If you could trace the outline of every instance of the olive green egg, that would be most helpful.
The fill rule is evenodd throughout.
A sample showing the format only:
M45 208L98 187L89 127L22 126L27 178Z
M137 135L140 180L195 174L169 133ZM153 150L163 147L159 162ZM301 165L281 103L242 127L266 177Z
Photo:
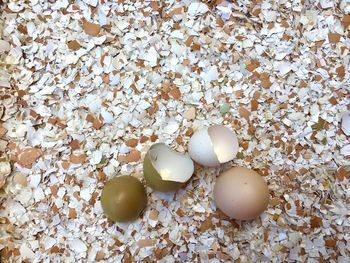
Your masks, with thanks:
M153 189L160 192L167 192L176 190L180 188L183 184L178 182L170 181L163 180L160 175L157 171L152 164L151 158L150 157L148 152L144 159L143 165L144 175L147 185L148 185Z
M137 219L142 212L146 208L147 202L147 196L146 191L144 187L140 181L134 177L130 176L121 176L113 178L107 182L102 192L101 197L101 204L104 211L107 217L114 221L121 222L125 222Z
M161 143L157 143L152 146L148 151L144 159L143 164L143 169L144 177L148 186L150 186L153 190L161 192L168 192L177 190L185 184L193 174L194 168L193 162L187 154L185 155L179 153L173 150L165 144Z

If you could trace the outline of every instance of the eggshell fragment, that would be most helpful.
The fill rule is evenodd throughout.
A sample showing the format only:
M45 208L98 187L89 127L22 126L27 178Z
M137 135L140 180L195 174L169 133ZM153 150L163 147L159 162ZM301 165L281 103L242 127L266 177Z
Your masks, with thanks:
M76 155L72 154L70 157L70 162L74 164L80 164L84 163L85 159L86 161L87 156L84 154Z
M260 215L267 207L269 200L269 193L267 184L263 178L256 172L250 169L242 167L234 167L221 174L218 178L214 188L214 199L217 206L222 212L232 218L242 220L248 220L253 219Z
M37 159L41 157L43 153L41 149L35 148L28 148L26 149L25 149L20 152L19 153L17 157L18 159L18 163L23 166L28 166L34 163Z
M10 50L11 48L10 44L9 43L5 41L0 39L0 53L2 53Z
M82 47L78 41L74 40L70 41L67 43L68 48L72 50L77 50L81 48Z
M211 167L216 166L234 159L238 152L239 147L237 138L234 132L226 127L221 125L215 125L210 127L205 127L195 132L189 141L188 150L191 157L194 161L202 165Z
M8 157L0 157L0 188L2 188L6 181L6 179L11 172L11 167L10 163L7 158Z
M345 112L342 117L341 127L345 135L350 136L350 112Z
M100 31L100 25L98 24L92 23L84 20L83 22L83 26L85 33L91 36L95 36L94 37L98 36L98 35Z

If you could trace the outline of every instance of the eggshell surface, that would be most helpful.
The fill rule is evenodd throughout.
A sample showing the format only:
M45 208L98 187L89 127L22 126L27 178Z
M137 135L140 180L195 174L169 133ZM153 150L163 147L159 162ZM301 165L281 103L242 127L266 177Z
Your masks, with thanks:
M208 133L211 139L213 147L213 149L220 163L224 163L230 161L234 159L238 152L239 146L237 137L235 133L227 127L219 125L215 125L208 128Z
M230 161L234 159L238 152L239 147L238 142L236 135L233 131L226 127L221 125L214 125L209 127L205 127L195 132L191 138L188 145L188 150L189 154L194 161L204 166L214 167L226 162Z
M107 217L114 221L125 222L133 220L137 218L142 212L145 208L147 204L147 196L146 191L141 182L137 179L131 176L119 176L111 179L107 182L102 192L101 197L101 204L104 211Z
M144 159L143 166L143 171L146 182L150 187L157 191L164 192L172 191L176 190L182 186L186 182L190 179L193 174L194 170L194 165L192 160L188 154L182 154L172 149L168 146L163 143L157 143L152 146L148 151Z
M194 161L202 165L207 166L216 166L220 164L220 163L214 151L212 143L206 127L201 129L194 133L189 142L188 149L189 154Z
M263 178L256 172L250 169L242 167L233 167L219 176L214 188L214 199L218 208L229 217L240 220L248 220L253 219L260 215L267 207L269 200L269 193L267 184Z

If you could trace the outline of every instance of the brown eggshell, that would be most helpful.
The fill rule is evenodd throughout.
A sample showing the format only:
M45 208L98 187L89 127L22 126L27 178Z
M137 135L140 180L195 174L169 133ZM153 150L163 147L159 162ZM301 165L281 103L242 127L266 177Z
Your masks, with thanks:
M269 200L269 193L267 184L263 178L256 172L250 169L242 167L233 167L219 176L214 188L214 199L218 208L227 215L232 218L240 220L248 220L253 219L260 215L267 207Z

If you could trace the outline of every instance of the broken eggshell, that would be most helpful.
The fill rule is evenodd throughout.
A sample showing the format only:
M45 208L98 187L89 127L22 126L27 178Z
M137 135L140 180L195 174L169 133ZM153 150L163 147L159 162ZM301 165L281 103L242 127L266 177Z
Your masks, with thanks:
M160 192L167 192L174 191L178 189L186 182L190 179L194 171L194 165L192 160L187 154L183 154L179 153L172 149L168 146L163 143L157 143L152 146L148 151L144 159L143 166L143 170L145 179L147 184L153 189Z
M195 132L191 138L189 142L188 148L189 154L194 161L204 166L214 167L232 160L234 159L238 152L239 147L237 138L234 132L228 128L224 126L220 125L213 125L215 126L205 127Z
M342 116L341 127L345 135L350 136L350 112L344 112Z
M1 188L5 185L6 181L6 179L11 173L11 165L7 156L1 156L0 159L0 188Z

